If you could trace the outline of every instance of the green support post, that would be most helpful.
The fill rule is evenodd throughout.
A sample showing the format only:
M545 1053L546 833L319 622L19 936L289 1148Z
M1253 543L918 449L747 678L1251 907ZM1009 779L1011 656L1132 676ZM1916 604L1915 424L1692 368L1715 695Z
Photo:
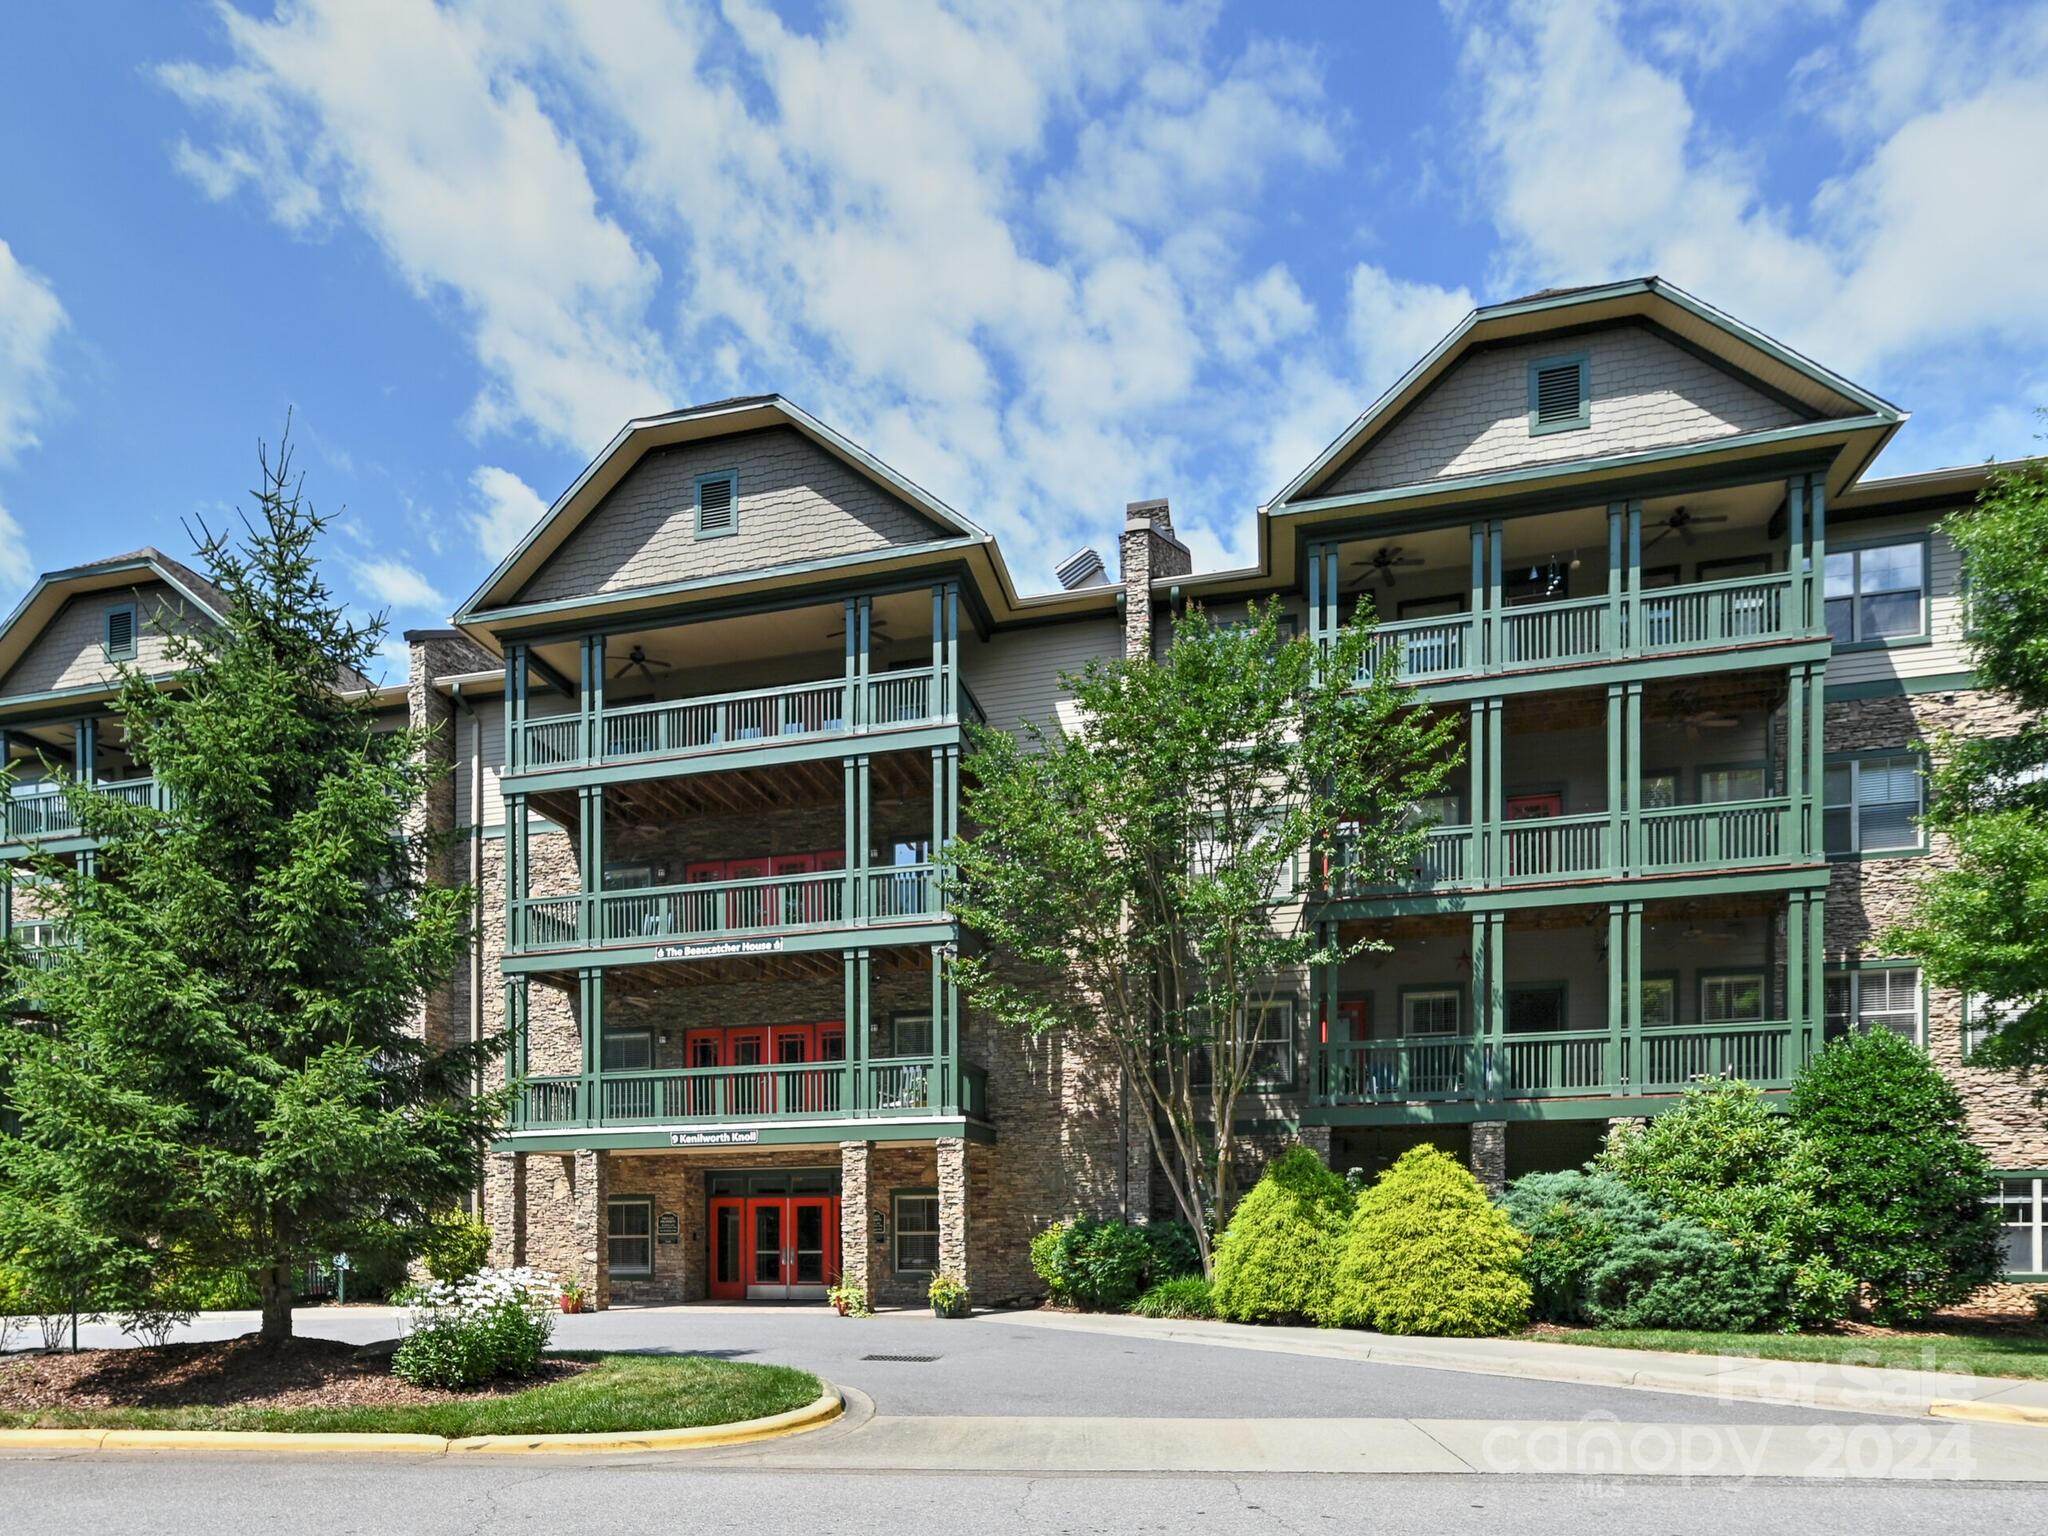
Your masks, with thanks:
M508 948L514 953L523 952L527 941L527 931L525 901L527 893L527 825L526 796L518 794L506 794L503 801L506 824L506 887Z
M1488 590L1486 579L1487 561L1487 535L1485 523L1470 524L1471 563L1468 608L1473 627L1469 634L1473 654L1467 657L1467 670L1492 671L1493 667L1487 646L1488 632L1487 602Z
M1641 598L1642 539L1642 504L1638 499L1625 503L1625 544L1626 562L1623 572L1627 642L1621 654L1628 656L1639 655L1643 648L1643 624Z
M1813 624L1813 574L1807 542L1806 511L1806 476L1793 476L1786 483L1787 521L1787 571L1794 575L1793 595L1800 633L1810 632Z
M603 1117L599 1094L604 1006L603 971L598 968L579 969L579 1011L582 1024L582 1066L580 1090L582 1101L582 1123L588 1126L600 1125Z
M855 908L851 914L852 921L863 922L871 915L869 880L872 854L871 841L871 781L870 758L864 753L854 759L855 814L857 842L848 852L848 864L857 866L854 881Z
M1487 564L1488 608L1486 623L1488 630L1487 654L1489 659L1488 670L1496 672L1506 669L1503 576L1505 535L1503 521L1493 521L1488 526L1489 555Z
M1643 775L1642 748L1643 685L1637 681L1623 685L1624 775L1628 788L1629 806L1626 865L1630 877L1641 877L1645 867L1644 846L1645 830L1641 802Z
M1488 1055L1486 1021L1491 1013L1488 1004L1490 971L1488 942L1489 924L1487 913L1474 913L1471 917L1471 933L1469 942L1471 1019L1468 1049L1467 1096L1475 1101L1490 1097L1490 1063Z
M1624 814L1630 801L1625 786L1623 752L1623 691L1619 684L1610 684L1606 691L1606 720L1605 731L1608 814L1607 845L1605 863L1610 874L1628 874L1627 851L1624 840Z
M1324 621L1322 605L1323 544L1310 544L1307 549L1306 600L1311 641L1319 660L1328 643L1328 634Z
M1610 903L1607 909L1607 981L1606 1014L1607 1041L1604 1050L1604 1075L1611 1096L1620 1096L1627 1090L1628 1058L1626 1049L1624 997L1625 979L1625 912L1622 904Z
M1505 912L1488 913L1488 1017L1489 1099L1501 1098L1506 1076L1505 1031L1506 1012Z
M842 758L842 801L843 813L842 836L842 921L850 924L855 920L858 910L858 879L855 849L859 833L859 824L856 810L858 795L855 757Z
M1806 753L1805 713L1810 680L1809 667L1802 665L1792 669L1789 680L1784 738L1786 762L1786 810L1782 823L1781 857L1805 859L1813 854L1805 839Z
M1644 1054L1642 1007L1642 980L1644 904L1636 900L1625 906L1626 946L1623 979L1623 1003L1628 1045L1627 1060L1630 1090L1636 1094L1647 1093L1648 1074Z
M1486 800L1485 833L1488 846L1488 879L1491 886L1504 884L1507 875L1504 844L1505 798L1504 787L1504 725L1503 702L1499 697L1485 700Z
M1606 594L1607 598L1605 643L1609 654L1623 655L1624 636L1632 626L1624 625L1623 587L1625 579L1622 564L1623 546L1623 531L1626 509L1625 503L1610 503L1607 512L1608 534L1608 563L1606 577Z
M505 753L507 773L516 773L524 767L524 727L526 715L526 645L522 642L513 642L506 647L506 730Z
M1802 891L1788 893L1786 907L1786 1017L1791 1027L1787 1062L1782 1064L1785 1076L1790 1077L1804 1060L1806 1045L1806 1030L1800 1016L1804 1013L1807 924L1807 911L1810 901L1809 893Z
M1822 1043L1825 1023L1825 942L1824 919L1825 899L1819 892L1809 896L1806 912L1807 927L1806 966L1807 1006L1802 1037L1801 1063L1810 1059Z

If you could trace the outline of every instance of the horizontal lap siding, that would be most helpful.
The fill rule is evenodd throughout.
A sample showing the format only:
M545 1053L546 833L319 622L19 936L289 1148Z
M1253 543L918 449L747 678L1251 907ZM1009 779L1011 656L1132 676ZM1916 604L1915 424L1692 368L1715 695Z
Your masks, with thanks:
M487 827L502 826L505 819L499 783L505 760L505 712L502 700L476 700L473 713L458 714L455 747L455 797L457 825L478 825L472 804L473 765L480 750L483 761L481 824ZM533 694L528 699L528 716L535 719L578 713L575 701L558 694Z
M1422 400L1314 495L1336 495L1694 442L1796 425L1802 418L1750 386L1640 327L1624 327L1594 335L1478 351L1456 365ZM1539 359L1586 353L1590 367L1591 426L1533 437L1528 426L1528 366Z
M1019 735L1028 720L1047 728L1055 724L1069 729L1078 721L1071 694L1060 684L1060 674L1080 671L1090 659L1119 657L1122 650L1122 628L1110 619L1001 632L984 644L967 646L962 657L962 677L983 709L989 726Z
M776 428L730 438L652 450L632 468L519 595L523 603L618 591L926 542L945 536L940 529L872 481L789 428ZM739 497L736 532L728 536L698 539L695 531L696 477L726 471L737 472Z

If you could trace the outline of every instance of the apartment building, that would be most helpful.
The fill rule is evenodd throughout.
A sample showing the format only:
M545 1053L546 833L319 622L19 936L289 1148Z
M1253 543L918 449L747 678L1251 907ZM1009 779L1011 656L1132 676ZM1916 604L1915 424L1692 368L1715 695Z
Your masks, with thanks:
M1197 573L1163 500L1126 508L1114 577L1086 550L1061 567L1061 591L1023 593L984 529L780 396L737 398L629 423L442 629L411 634L411 678L379 704L436 727L450 773L428 816L456 833L442 874L480 889L480 943L423 1022L436 1039L509 1033L515 1105L480 1192L502 1258L579 1276L600 1304L815 1297L841 1276L887 1301L917 1301L933 1271L962 1275L983 1304L1032 1296L1028 1238L1061 1214L1165 1214L1136 1100L1110 1063L1074 1041L1022 1037L964 1008L944 962L968 934L948 914L933 852L956 833L969 728L1073 723L1062 672L1158 646L1187 604L1225 615L1277 593L1296 626L1321 636L1369 598L1406 684L1457 721L1465 756L1417 865L1396 885L1303 887L1310 920L1391 946L1304 976L1267 1014L1266 1075L1248 1112L1260 1145L1304 1139L1338 1167L1378 1168L1421 1139L1454 1149L1488 1183L1585 1160L1614 1120L1658 1114L1698 1075L1733 1072L1777 1094L1832 1035L1888 1027L1918 1040L1966 1092L1973 1131L2001 1170L2014 1276L2047 1274L2048 1121L2021 1079L1963 1065L1973 1026L1967 998L1933 988L1880 938L1941 850L1920 829L1922 747L1942 727L1996 735L2016 719L1974 681L1956 629L1957 559L1940 520L1977 494L1982 468L1887 479L1866 472L1905 418L1899 409L1667 283L1653 279L1541 294L1475 311L1255 515L1257 559L1245 569ZM39 781L47 764L91 773L111 793L150 794L107 711L106 665L152 643L150 624L219 621L204 581L153 551L45 578L0 632L0 720L18 777L0 860L38 846L90 858ZM34 924L33 892L16 885L8 920Z

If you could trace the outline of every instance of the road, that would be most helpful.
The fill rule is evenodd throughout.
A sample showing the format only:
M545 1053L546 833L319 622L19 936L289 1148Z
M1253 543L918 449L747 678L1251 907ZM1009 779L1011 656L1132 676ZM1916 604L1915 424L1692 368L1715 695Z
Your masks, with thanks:
M989 1316L958 1324L907 1314L854 1323L817 1312L617 1311L563 1321L560 1346L684 1350L807 1366L849 1390L844 1422L789 1440L682 1456L396 1459L57 1453L0 1455L0 1533L271 1531L323 1536L404 1532L777 1533L1206 1532L1359 1531L1490 1527L1521 1531L1801 1532L1853 1529L2039 1530L2048 1489L1990 1479L2048 1475L2048 1432L1827 1413L1629 1389L1589 1387L1028 1327ZM381 1315L327 1311L302 1316L304 1331L365 1340L390 1333ZM233 1320L208 1319L202 1331L236 1332Z

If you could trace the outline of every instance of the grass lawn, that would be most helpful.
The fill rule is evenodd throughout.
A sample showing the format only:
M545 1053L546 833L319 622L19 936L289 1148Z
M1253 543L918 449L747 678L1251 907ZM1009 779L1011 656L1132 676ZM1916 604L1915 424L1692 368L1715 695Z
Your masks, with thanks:
M717 1425L775 1414L806 1406L821 1394L818 1378L798 1369L702 1357L563 1353L559 1358L593 1361L592 1368L568 1379L516 1393L459 1402L321 1407L254 1407L208 1406L0 1411L0 1428L59 1427L256 1431L417 1433L455 1438L489 1434L584 1433Z
M2001 1332L1847 1333L1836 1335L1740 1335L1670 1330L1545 1329L1526 1335L1536 1341L1700 1354L1734 1355L1794 1361L2040 1379L2048 1379L2048 1336Z

